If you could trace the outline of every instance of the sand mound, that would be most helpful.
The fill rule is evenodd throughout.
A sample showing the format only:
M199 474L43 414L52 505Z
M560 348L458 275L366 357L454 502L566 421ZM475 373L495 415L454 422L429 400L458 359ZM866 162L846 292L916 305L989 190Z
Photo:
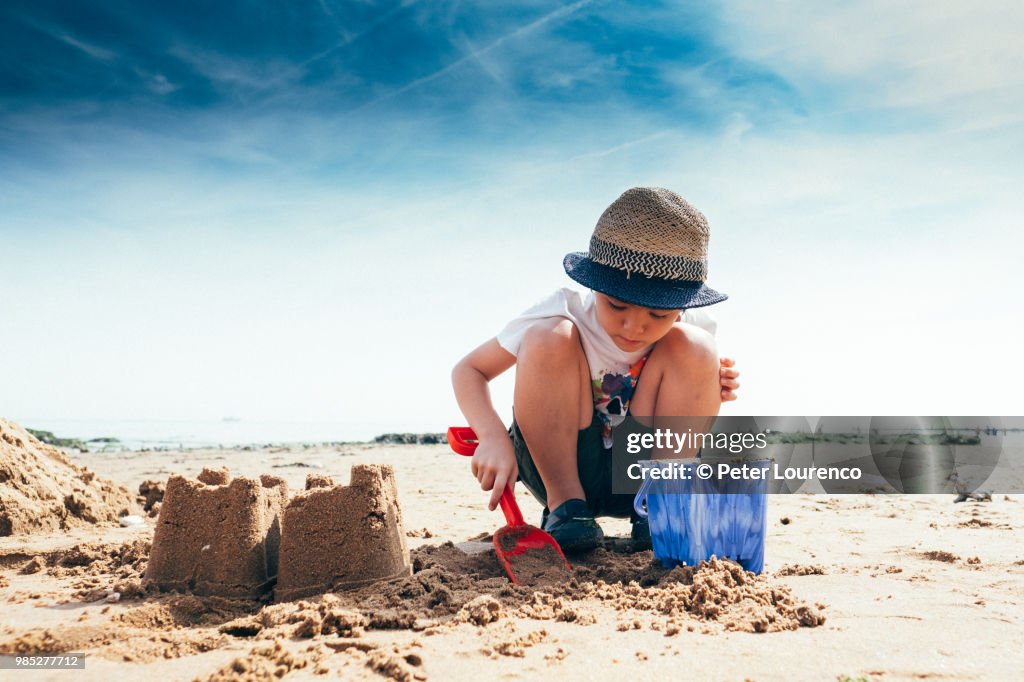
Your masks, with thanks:
M208 628L196 627L205 623L201 612L187 611L180 613L175 603L159 607L172 615L162 618L145 619L141 613L136 619L139 624L130 619L115 619L101 625L70 625L57 628L46 628L30 630L0 644L0 653L11 655L30 655L64 653L89 649L90 653L109 660L145 662L184 657L219 648L230 642L229 637ZM148 605L137 610L145 611Z
M364 616L367 629L422 629L447 623L470 622L479 626L513 617L587 624L596 622L609 608L623 616L631 613L640 627L679 629L695 623L707 630L719 629L752 632L768 632L818 626L824 623L823 606L804 603L796 598L788 587L752 573L731 562L713 559L696 568L682 567L667 571L647 552L624 554L602 548L576 559L571 580L546 584L538 589L510 584L492 550L470 556L449 543L438 546L424 547L413 552L414 576L339 595L341 605Z
M231 663L207 678L208 682L259 682L281 678L293 671L304 668L311 662L310 657L293 654L286 649L281 641L277 640L270 644L255 647L244 656L235 659Z
M127 489L95 476L92 472L75 464L56 448L42 443L17 424L0 418L0 536L48 532L95 524L115 524L120 517L135 512L135 498Z
M143 510L151 517L158 516L165 492L165 481L147 480L139 485L139 493L138 502L143 506Z
M506 577L493 550L470 555L449 543L411 551L414 574L408 577L296 601L275 604L194 594L139 594L145 598L108 614L102 623L77 623L58 628L36 628L0 641L0 654L32 654L90 650L90 654L111 660L146 661L177 658L234 645L240 639L251 642L246 653L215 672L209 679L267 679L305 667L315 673L327 659L337 662L338 653L353 666L367 668L398 679L423 679L419 639L396 646L366 635L372 630L400 630L428 636L456 628L470 627L485 654L494 657L522 657L529 648L549 641L548 622L571 623L601 628L608 632L638 629L658 631L669 637L687 629L713 634L725 631L768 632L818 626L824 622L823 606L803 603L785 586L726 561L711 560L696 568L662 569L649 551L631 554L603 548L575 558L573 575L567 582L538 589L512 584ZM150 546L146 542L107 545L85 544L40 558L53 577L79 576L111 584L140 574ZM308 641L308 646L283 648L280 642Z
M575 597L591 597L611 605L618 611L642 611L668 616L666 628L679 628L682 619L691 618L701 621L719 623L727 631L768 632L818 626L826 621L821 613L822 605L811 605L799 602L787 587L775 584L766 577L756 575L731 562L713 558L697 567L678 567L664 575L655 586L646 589L634 582L623 584L586 583L570 594Z

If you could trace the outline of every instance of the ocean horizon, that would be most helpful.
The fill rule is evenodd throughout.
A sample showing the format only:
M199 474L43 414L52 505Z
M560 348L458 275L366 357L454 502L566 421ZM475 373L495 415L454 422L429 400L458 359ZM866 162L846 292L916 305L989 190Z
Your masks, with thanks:
M446 427L402 428L385 422L356 424L338 421L295 421L244 419L228 417L218 420L69 419L29 418L19 419L12 416L13 421L28 429L48 431L61 439L77 439L85 442L91 450L129 450L251 446L269 444L303 444L372 441L376 436L387 433L430 433L443 432ZM101 442L97 439L116 439L116 442Z

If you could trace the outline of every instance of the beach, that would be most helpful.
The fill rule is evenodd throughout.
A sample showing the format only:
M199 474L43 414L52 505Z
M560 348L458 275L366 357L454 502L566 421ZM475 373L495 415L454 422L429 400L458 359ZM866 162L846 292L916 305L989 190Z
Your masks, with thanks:
M393 468L412 573L408 578L281 603L155 591L141 581L158 517L135 509L145 522L130 528L103 521L74 528L0 537L0 649L7 654L55 651L86 653L84 671L18 671L19 679L102 679L149 676L167 679L513 679L552 674L571 679L676 678L727 680L812 680L1011 679L1024 665L1018 642L1024 597L1024 554L1016 534L1024 524L1024 499L1017 495L954 504L952 495L774 495L769 498L764 573L757 579L726 562L686 575L656 567L649 552L629 552L624 541L570 560L575 568L572 586L512 587L502 572L488 540L504 522L499 511L487 512L486 499L464 462L443 445L343 444L173 451L71 453L73 463L136 494L143 481L164 481L173 474L194 478L205 468L227 468L233 477L279 476L293 492L302 490L309 473L346 484L353 464L385 464ZM538 522L541 509L521 486L516 490L527 522ZM629 536L629 520L601 519L608 536Z
M130 3L0 2L0 680L257 682L279 680L695 680L883 682L1024 679L1024 415L1012 415L1024 377L1019 310L1024 130L1024 3L906 2L337 2ZM540 526L543 509L524 484L551 492L550 531L594 548L566 554L487 505L491 495L446 441L448 426L462 423L483 439L475 464L482 481L505 479L514 457L525 482L513 485L526 522ZM595 510L643 514L644 494L658 553L637 518L589 518ZM517 423L509 449L501 427Z

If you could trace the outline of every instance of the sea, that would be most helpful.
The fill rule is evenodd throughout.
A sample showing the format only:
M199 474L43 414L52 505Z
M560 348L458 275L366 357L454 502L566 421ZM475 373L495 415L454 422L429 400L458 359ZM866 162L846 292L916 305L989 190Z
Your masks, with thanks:
M310 444L372 441L379 434L401 432L442 432L444 427L425 425L419 429L399 429L385 422L377 424L364 422L357 424L341 422L252 420L228 418L217 420L161 420L12 418L25 428L52 432L57 438L80 439L93 451L196 448L252 446L272 444ZM116 439L116 442L106 442L100 439Z

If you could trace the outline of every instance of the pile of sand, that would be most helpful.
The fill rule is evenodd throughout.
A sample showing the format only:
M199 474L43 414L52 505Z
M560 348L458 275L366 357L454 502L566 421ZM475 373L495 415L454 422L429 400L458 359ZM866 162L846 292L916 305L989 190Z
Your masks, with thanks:
M571 578L571 570L560 550L554 542L537 547L531 546L531 542L525 538L535 532L530 526L522 529L503 529L496 537L505 559L508 563L509 573L518 584L534 587L540 587L562 584ZM524 551L516 551L520 542L528 548Z
M158 517L165 492L166 483L164 481L152 480L145 480L138 487L139 494L137 501L143 506L143 510L151 517Z
M636 583L618 584L589 583L581 586L574 596L596 598L611 605L618 611L639 611L668 616L664 626L669 631L685 627L688 619L720 624L727 631L768 632L818 626L824 623L823 604L811 605L797 601L787 586L777 585L765 576L759 576L744 570L738 564L713 558L697 567L678 567L662 576L656 586L645 588Z
M230 643L230 637L217 631L216 625L236 617L242 613L247 603L205 598L201 600L193 595L176 595L143 603L132 610L114 615L102 623L72 622L59 627L37 628L22 633L0 644L0 654L19 655L88 650L105 659L142 662L185 657L222 647Z
M135 497L126 489L99 477L85 468L74 464L57 448L42 443L17 424L0 418L0 536L7 536L69 529L73 527L117 522L120 517L135 512Z
M156 592L156 586L144 583L143 576L151 547L150 541L139 539L120 544L84 543L34 556L20 566L20 574L44 573L51 577L68 580L70 586L75 590L73 597L75 601L90 602L105 599L110 602L141 597ZM8 601L25 601L23 597L11 597Z
M539 587L512 585L505 576L493 551L469 555L448 543L413 551L414 571L413 577L337 595L344 607L365 617L367 629L403 628L424 629L452 622L471 622L480 626L509 617L593 624L608 607L641 623L639 627L681 629L695 624L708 631L770 632L824 624L823 605L810 605L795 598L789 587L749 572L732 562L712 560L698 567L662 568L649 551L629 554L602 548L574 560L572 576L563 582L544 581Z
M469 555L449 543L421 548L413 552L414 575L410 577L330 596L346 613L356 632L360 629L401 629L424 630L466 622L482 627L509 617L591 624L610 609L646 628L691 629L694 624L709 632L724 630L755 632L768 632L818 626L824 623L823 606L807 604L794 597L790 589L766 576L753 575L732 562L713 560L695 568L663 569L650 552L624 553L601 548L575 560L572 577L559 583L548 581L536 587L511 584L505 576L493 551ZM301 602L292 608L322 619L327 616L313 614L313 602ZM318 630L307 623L286 634L296 636Z
M0 653L21 654L65 652L87 648L100 657L140 661L185 656L226 645L230 640L252 640L251 655L235 661L214 676L222 680L233 674L244 679L285 668L316 667L322 656L344 649L358 664L388 670L400 678L415 679L420 665L419 655L409 649L391 650L364 638L369 630L409 631L426 635L468 625L476 631L483 647L496 656L519 656L543 635L525 634L515 623L557 621L620 630L645 629L672 635L683 630L765 632L821 626L823 605L809 605L796 598L788 587L746 571L732 562L712 560L696 568L663 569L650 552L625 553L603 548L574 559L573 575L566 582L534 588L511 584L492 550L469 555L447 542L412 551L414 573L409 577L287 603L265 604L252 600L185 594L125 593L120 602L138 605L114 615L104 623L29 630L0 643ZM103 547L87 543L46 558L49 575L89 578L88 588L77 594L85 602L110 593L119 583L140 576L148 543L135 542ZM314 645L295 660L274 644L278 641L308 640Z

